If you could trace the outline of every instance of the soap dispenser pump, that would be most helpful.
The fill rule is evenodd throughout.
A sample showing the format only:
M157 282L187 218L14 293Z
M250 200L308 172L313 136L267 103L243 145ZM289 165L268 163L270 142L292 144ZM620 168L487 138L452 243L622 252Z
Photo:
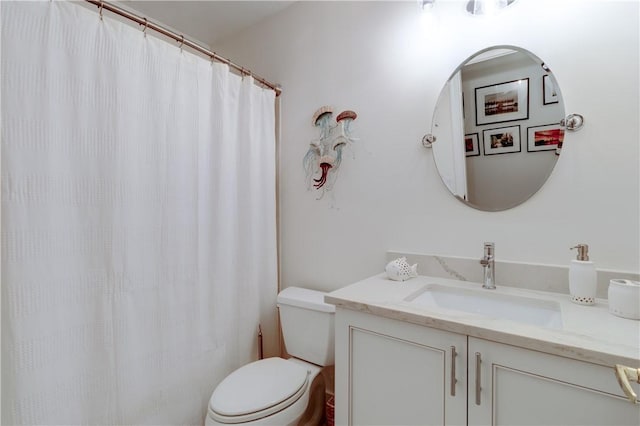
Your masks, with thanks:
M570 249L577 249L577 258L571 261L569 271L569 284L571 301L578 304L585 305L591 305L595 304L595 300L597 284L597 277L594 263L588 259L588 244L578 244Z

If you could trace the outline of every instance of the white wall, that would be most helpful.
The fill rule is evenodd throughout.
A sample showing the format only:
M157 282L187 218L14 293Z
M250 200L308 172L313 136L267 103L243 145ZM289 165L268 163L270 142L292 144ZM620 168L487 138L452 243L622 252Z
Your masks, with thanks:
M484 241L495 241L497 258L504 260L565 265L575 255L567 249L578 242L589 243L591 256L598 268L638 271L640 267L639 180L639 7L637 1L519 0L494 18L470 16L464 10L464 2L438 0L431 14L423 15L414 2L300 2L238 36L215 47L217 51L283 86L280 191L282 285L332 290L383 270L386 249L480 258ZM421 136L430 131L432 113L441 88L453 70L475 52L491 45L516 45L532 51L549 65L559 80L567 111L585 115L585 129L568 135L558 163L545 187L524 204L505 212L489 213L469 208L452 197L438 175L430 152L420 145ZM325 104L358 112L354 135L360 138L354 148L355 158L345 157L332 196L317 200L315 193L306 191L302 159L317 131L310 125L313 111Z

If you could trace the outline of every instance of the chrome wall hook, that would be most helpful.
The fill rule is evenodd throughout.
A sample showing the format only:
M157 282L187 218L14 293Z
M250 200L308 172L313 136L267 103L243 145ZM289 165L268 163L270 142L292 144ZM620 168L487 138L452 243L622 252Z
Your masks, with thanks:
M422 145L426 148L432 148L432 144L436 141L436 137L433 135L429 133L430 134L425 134L422 139Z
M568 130L572 131L576 131L582 128L584 124L584 117L580 114L570 114L560 121L560 125Z

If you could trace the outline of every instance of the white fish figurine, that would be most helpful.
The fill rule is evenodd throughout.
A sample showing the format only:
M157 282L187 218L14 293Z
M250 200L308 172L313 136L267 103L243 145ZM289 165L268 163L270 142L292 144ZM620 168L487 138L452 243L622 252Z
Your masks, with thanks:
M385 268L386 273L389 279L397 281L404 281L418 276L417 269L417 264L409 265L405 257L401 257L394 260L388 263Z

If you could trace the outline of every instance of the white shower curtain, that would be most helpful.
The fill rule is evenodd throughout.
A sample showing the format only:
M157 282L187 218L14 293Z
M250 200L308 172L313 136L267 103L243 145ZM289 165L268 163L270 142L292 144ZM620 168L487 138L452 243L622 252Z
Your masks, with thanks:
M274 323L276 287L275 174L275 132L274 93L230 73L227 67L198 57L122 23L77 4L65 2L1 2L2 27L2 424L201 424L212 389L231 370L256 358L258 322Z

